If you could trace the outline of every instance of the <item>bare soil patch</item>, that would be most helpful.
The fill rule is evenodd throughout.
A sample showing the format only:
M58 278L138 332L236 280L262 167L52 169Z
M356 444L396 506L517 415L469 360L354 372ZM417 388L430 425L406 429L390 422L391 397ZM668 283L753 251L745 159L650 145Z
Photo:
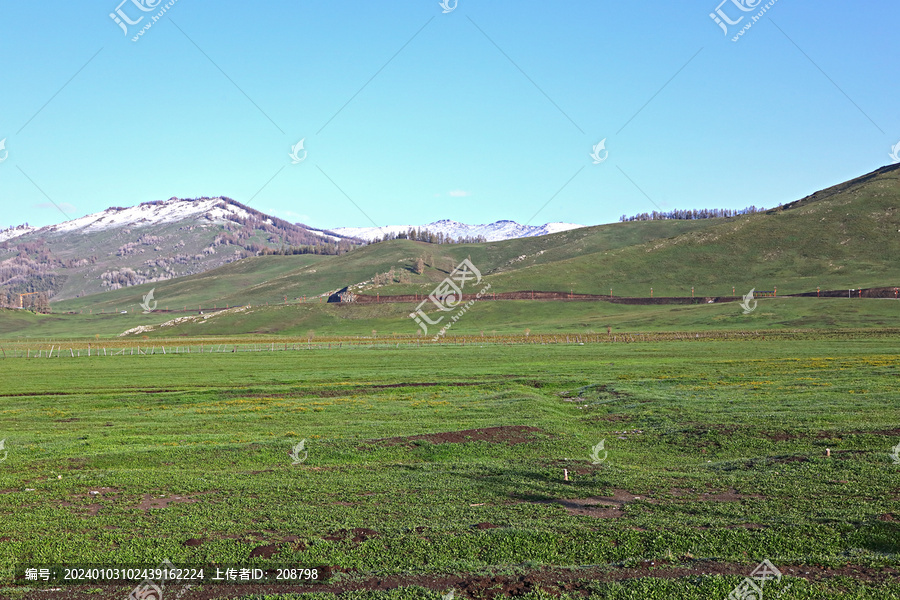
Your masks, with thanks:
M204 540L200 538L192 538L182 542L182 545L186 547L197 547L201 546L204 542Z
M178 504L197 503L198 499L190 496L168 495L155 496L149 493L144 495L143 501L135 507L147 512L151 509L160 508L166 508L172 504ZM205 492L197 495L204 495L215 492Z
M273 544L258 546L253 549L250 553L249 558L259 557L266 558L270 558L278 553L279 549L277 545Z
M75 501L63 501L58 506L60 507L73 508L82 516L96 516L103 507L103 505L93 501L101 499L105 499L114 500L121 491L115 488L102 487L98 488L93 488L86 492L72 495L71 498Z
M403 388L430 387L463 387L489 385L503 382L495 381L465 381L461 382L404 382L392 384L376 384L364 387L330 389L322 389L300 390L293 392L281 394L274 394L267 396L274 398L297 398L312 397L329 398L371 393L376 390Z
M633 494L625 490L613 489L613 496L570 499L561 499L539 500L535 503L548 504L556 504L562 506L569 514L594 517L595 518L619 518L625 516L624 507L629 503L641 500L651 502L656 502L646 497Z
M733 489L715 493L711 492L705 492L699 493L693 489L673 488L670 493L680 500L695 501L726 502L738 502L747 499L765 499L765 496L757 494L742 494Z
M323 538L324 539L330 541L343 541L348 540L356 543L360 543L372 538L381 535L376 530L365 528L356 528L351 530L345 529L338 530Z
M535 434L544 432L540 428L525 426L502 426L496 427L475 429L429 434L388 438L369 441L377 442L381 445L391 446L400 445L412 446L414 441L427 441L434 444L459 443L482 441L492 443L504 443L512 445L534 441L538 438Z

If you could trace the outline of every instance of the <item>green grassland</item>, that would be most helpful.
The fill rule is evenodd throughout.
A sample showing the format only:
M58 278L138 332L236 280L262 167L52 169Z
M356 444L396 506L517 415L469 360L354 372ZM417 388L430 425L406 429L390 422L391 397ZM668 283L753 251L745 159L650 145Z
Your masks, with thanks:
M756 310L745 316L738 302L685 305L627 305L598 301L485 301L474 304L451 329L449 335L521 334L527 329L534 333L576 333L605 332L608 325L616 332L630 332L736 330L897 328L900 324L900 301L890 299L798 298L759 298ZM415 309L415 303L392 303L357 305L344 305L317 303L295 303L286 305L256 306L242 312L218 314L201 321L185 323L135 335L129 338L172 336L224 336L268 334L282 336L370 336L373 329L380 335L414 336L421 330L408 315ZM27 311L0 310L0 340L25 342L67 339L109 339L138 326L156 325L185 315L179 313L77 314L36 315ZM429 333L435 336L439 327L433 327Z
M22 562L112 563L205 562L323 564L343 568L334 581L345 586L391 578L431 577L438 583L386 592L345 592L347 598L432 598L473 577L532 574L545 567L575 569L575 588L548 593L601 598L723 598L765 557L785 573L786 598L898 599L900 467L888 455L900 439L900 368L895 335L881 338L859 335L834 339L706 341L656 343L383 347L281 352L99 357L50 360L0 359L0 432L9 455L0 465L0 568ZM480 428L534 426L519 439L386 439ZM11 586L0 590L4 598L125 598L129 589L87 586L49 597ZM287 453L303 438L309 458L295 466ZM576 582L585 569L600 569L613 579ZM616 578L616 573L654 563L642 576ZM249 557L260 546L279 551L273 558ZM604 461L591 459L591 448L604 440ZM875 574L873 578L846 576L848 567ZM544 598L548 592L531 589L527 598ZM731 565L724 575L710 565Z
M189 590L181 600L323 598L438 598L452 588L465 598L723 599L760 561L768 558L786 574L779 587L766 587L766 598L900 599L900 466L889 456L900 441L898 299L765 297L749 315L735 302L639 306L597 301L487 301L475 303L437 344L409 318L415 303L325 305L323 295L392 269L409 273L409 284L366 285L365 294L427 293L463 259L470 257L494 292L533 290L638 296L724 296L774 288L786 293L900 285L900 165L830 189L775 211L728 219L616 223L540 237L479 244L436 245L400 240L370 245L339 256L264 256L238 261L206 273L53 303L53 315L0 309L0 594L0 599L31 600L126 598L129 588L85 585L56 592L11 586L4 569L18 563L206 563L329 565L337 574L315 594L217 589ZM287 452L303 439L309 457L295 465ZM159 310L144 315L139 304L153 288ZM411 272L417 257L426 257L425 273ZM603 440L603 461L589 453ZM183 316L174 326L153 327Z
M377 273L386 272L392 267L409 273L413 284L384 286L385 293L400 293L412 289L426 288L443 279L464 258L470 257L485 274L536 264L546 264L575 257L584 252L608 251L660 238L705 229L715 224L712 220L698 221L646 222L597 226L545 236L482 244L441 245L399 240L366 246L340 256L299 255L291 256L261 256L234 262L198 275L151 283L55 303L56 311L136 309L146 293L155 288L155 298L165 305L172 307L276 302L306 296L316 296L370 279ZM425 272L419 276L412 273L413 262L420 256L428 258Z

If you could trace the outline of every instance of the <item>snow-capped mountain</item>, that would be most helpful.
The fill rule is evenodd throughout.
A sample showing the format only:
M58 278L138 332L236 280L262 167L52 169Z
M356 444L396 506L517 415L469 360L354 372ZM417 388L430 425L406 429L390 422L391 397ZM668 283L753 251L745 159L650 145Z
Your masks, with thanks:
M45 234L71 232L78 230L82 233L89 233L124 227L138 228L190 220L195 220L200 224L222 224L234 217L248 219L254 216L240 205L227 203L221 198L182 199L172 198L166 201L149 202L126 208L113 207L106 210L62 223L42 228ZM262 218L263 222L272 224L271 218Z
M53 299L62 299L200 273L243 258L282 248L299 248L326 254L350 249L354 242L333 233L287 222L260 212L225 197L172 199L144 203L126 208L116 207L58 224L37 228L24 225L0 231L0 293L34 289L47 292Z
M517 238L540 236L585 227L581 225L568 223L549 223L539 226L533 226L523 225L511 220L503 220L488 224L472 225L450 220L442 220L423 225L396 225L381 227L340 227L329 230L340 235L359 238L369 241L383 238L385 234L393 235L406 232L410 229L427 230L435 234L440 233L454 238L483 236L487 241L498 241Z

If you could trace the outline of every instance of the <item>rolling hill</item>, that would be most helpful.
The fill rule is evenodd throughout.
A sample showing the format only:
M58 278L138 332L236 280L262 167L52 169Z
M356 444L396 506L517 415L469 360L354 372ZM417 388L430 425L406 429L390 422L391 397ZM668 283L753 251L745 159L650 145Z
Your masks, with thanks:
M358 293L383 296L406 293L426 294L463 259L469 257L496 291L540 290L600 294L647 297L652 286L655 296L690 296L692 286L697 296L719 296L748 291L778 289L779 295L829 289L900 285L900 270L895 259L900 253L900 166L890 166L764 213L714 219L637 221L581 228L544 236L475 244L429 244L401 239L364 246L338 256L260 256L232 262L202 274L151 283L55 303L54 310L90 313L137 310L143 296L153 288L161 309L248 304L260 305L318 299L349 285ZM344 317L380 310L383 317L404 319L410 305L394 307L320 307L324 315L340 309ZM294 329L284 311L271 311L271 324L258 314L250 331ZM159 313L139 316L133 323L157 323L173 318ZM413 269L417 258L424 258L425 271L418 275ZM500 319L506 309L498 306L489 313Z

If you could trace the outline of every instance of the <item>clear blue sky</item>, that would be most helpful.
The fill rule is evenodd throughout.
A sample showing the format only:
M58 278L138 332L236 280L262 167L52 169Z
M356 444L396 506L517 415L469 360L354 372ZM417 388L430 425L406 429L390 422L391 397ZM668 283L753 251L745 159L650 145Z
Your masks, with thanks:
M166 2L145 13L128 0L120 8L132 20L146 16L126 34L109 17L121 0L37 3L0 1L0 139L6 138L7 159L0 164L0 228L23 223L43 225L66 220L51 200L73 218L108 208L173 197L226 196L289 220L321 227L425 223L445 217L474 224L509 219L536 224L552 221L598 224L657 208L735 208L778 205L890 163L890 148L900 140L900 86L896 24L900 22L900 3L883 1L858 6L832 0L813 3L779 0L735 43L730 37L766 4L744 13L729 0L720 9L731 19L746 18L726 36L710 17L719 0L692 2L577 0L564 2L459 0L455 11L444 14L438 0L249 2L178 0L140 39L130 39ZM593 165L591 147L606 137L607 161ZM288 152L305 137L306 160L293 165Z

